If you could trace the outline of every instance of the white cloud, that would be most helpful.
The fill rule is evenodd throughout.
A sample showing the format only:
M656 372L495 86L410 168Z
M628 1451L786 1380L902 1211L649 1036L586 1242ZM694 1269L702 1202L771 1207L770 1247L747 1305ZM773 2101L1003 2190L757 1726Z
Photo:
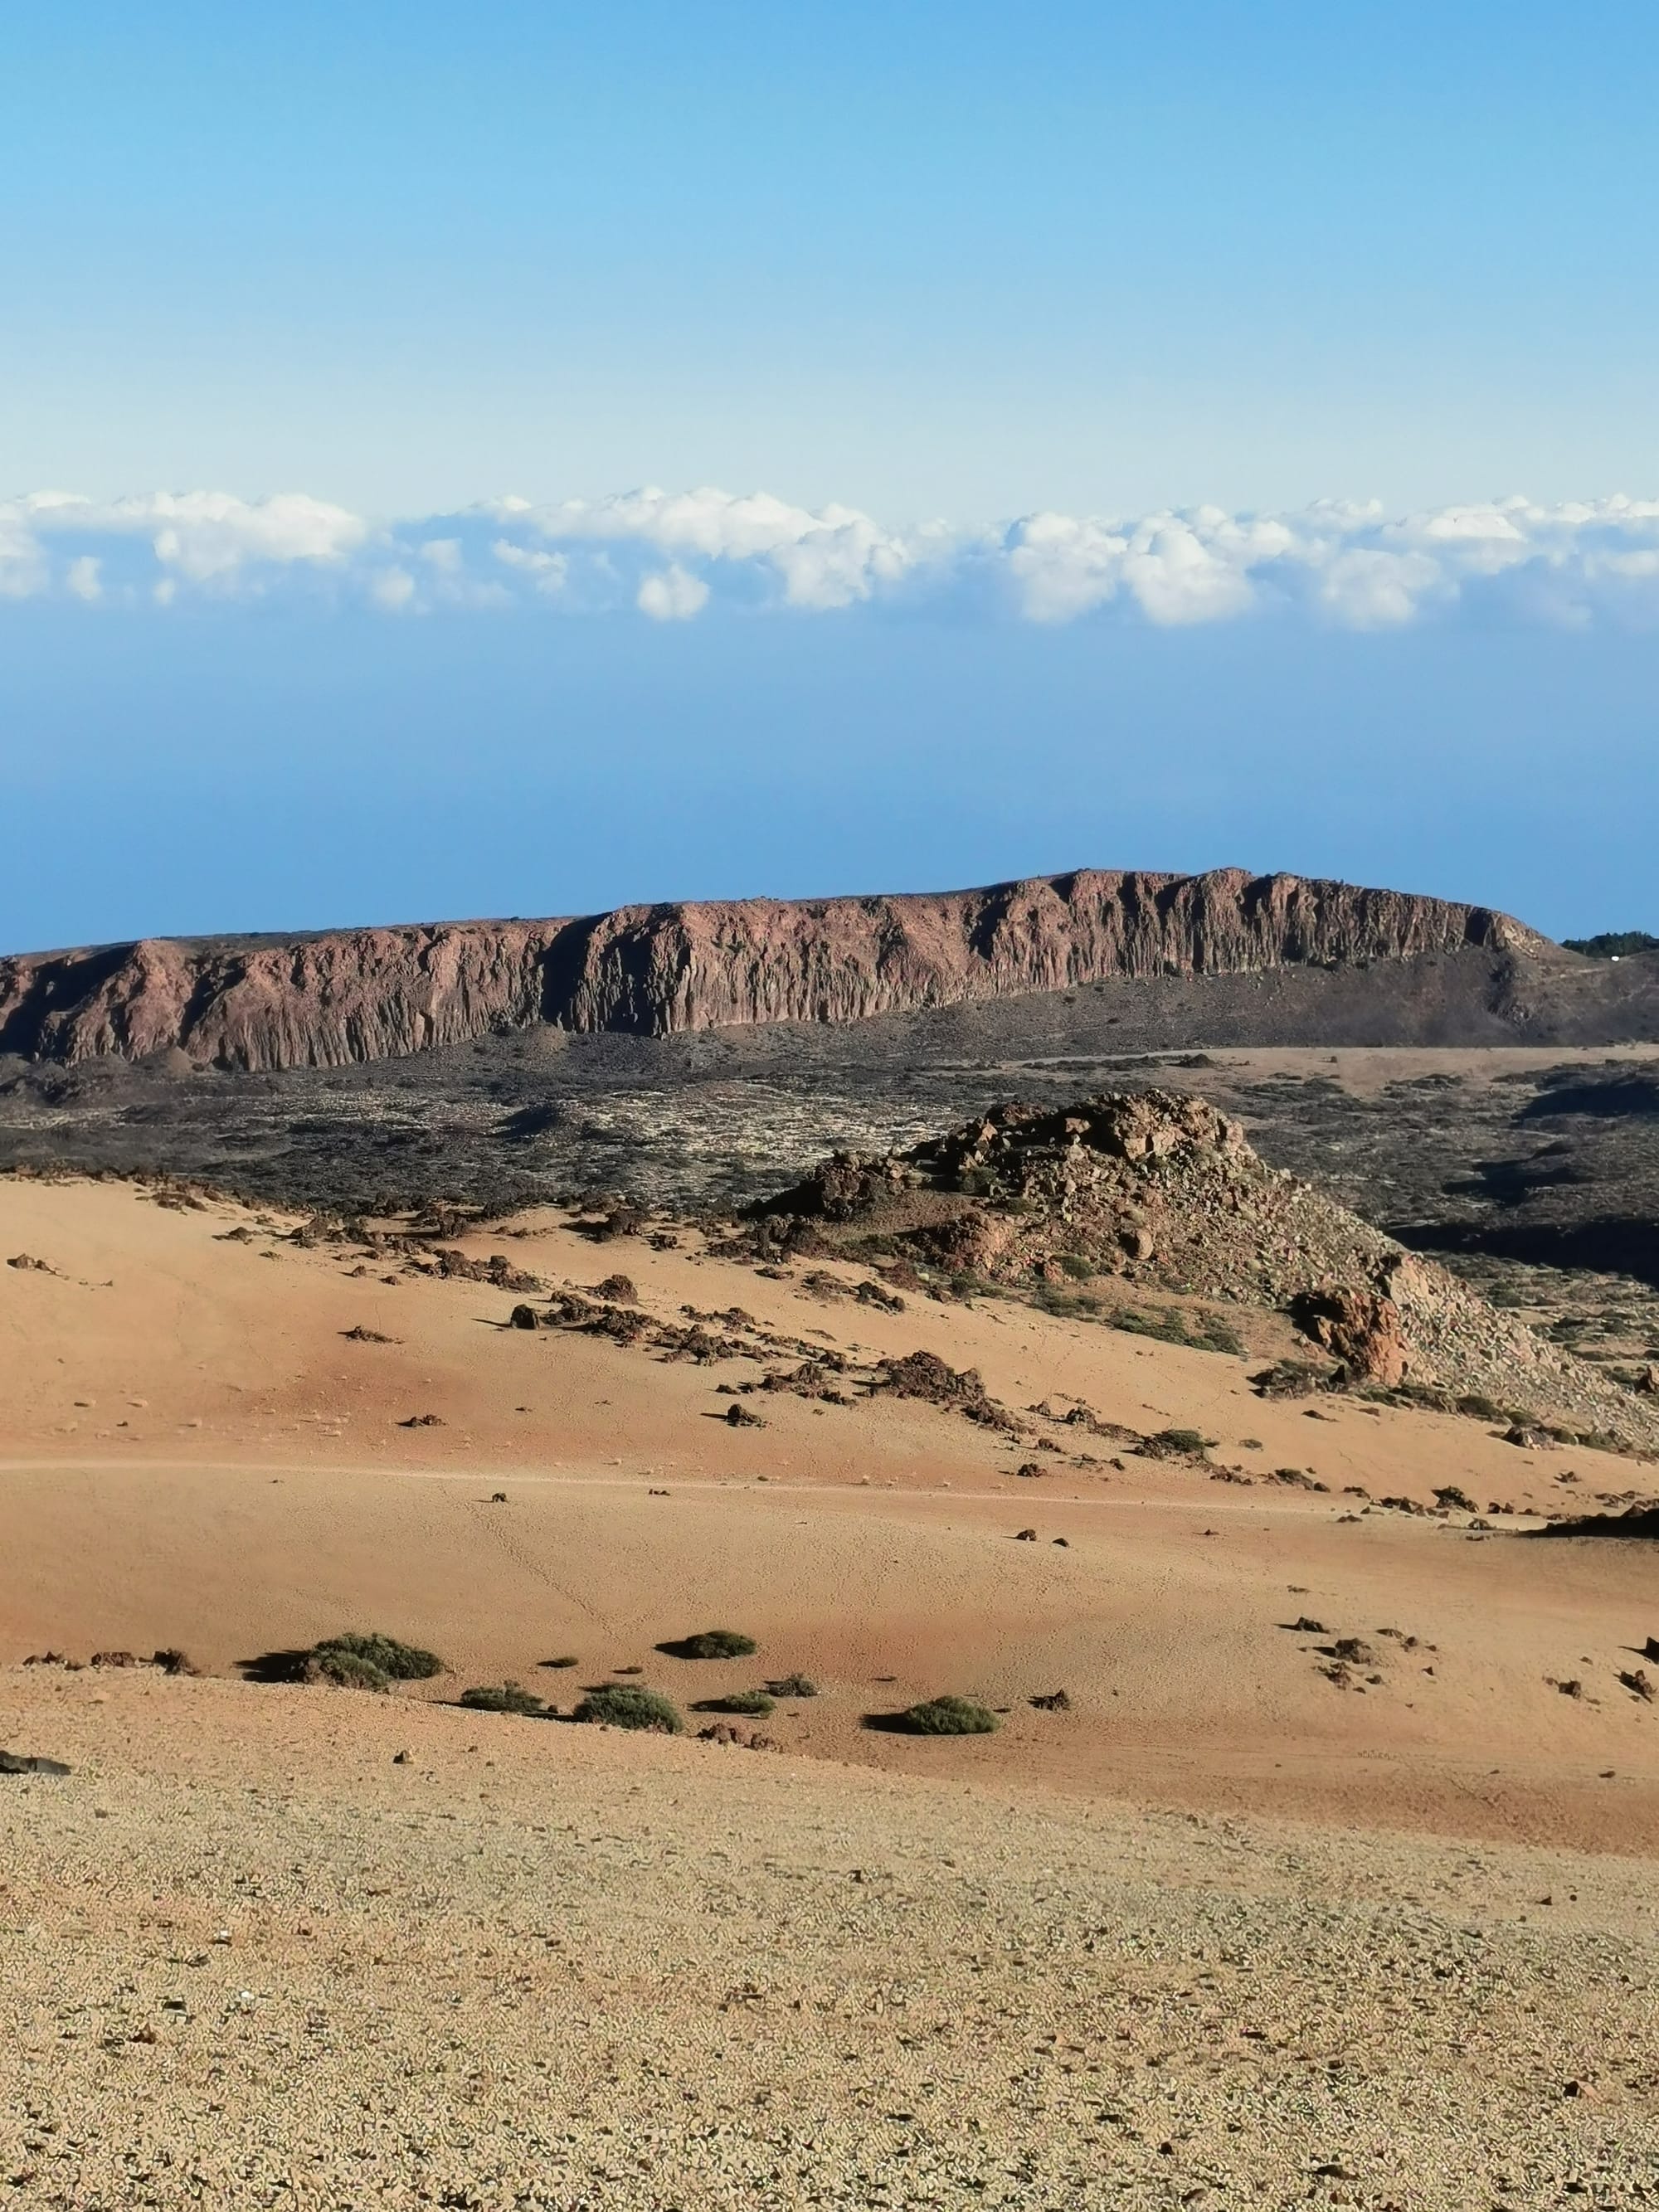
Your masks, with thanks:
M299 493L250 501L223 493L159 494L101 503L51 491L0 506L0 528L14 518L38 538L64 536L84 539L148 538L157 562L198 584L229 576L251 563L337 562L362 543L368 526L344 509Z
M538 592L555 598L565 588L570 565L565 554L526 548L499 538L490 548L496 561L523 574Z
M404 568L393 567L379 571L369 581L370 596L377 605L387 611L395 611L406 608L414 598L416 587L414 577Z
M1041 511L996 526L890 526L836 502L813 510L764 493L737 495L706 487L673 494L653 487L604 499L542 504L507 497L452 514L374 522L302 493L247 501L223 492L167 493L100 503L56 490L0 501L0 599L65 596L125 604L189 594L249 599L287 593L437 615L460 608L553 603L569 614L632 608L657 621L685 621L716 600L824 615L871 602L896 608L933 605L1054 625L1089 618L1168 627L1237 621L1275 611L1322 625L1371 629L1455 619L1461 607L1521 623L1659 625L1659 501L1618 498L1542 506L1516 496L1390 518L1377 505L1327 501L1275 514L1241 515L1210 506L1130 517Z
M664 622L690 619L699 613L708 602L710 589L707 583L675 564L667 569L647 575L640 585L635 601L640 610L653 619Z
M82 555L70 562L65 577L66 588L72 595L88 603L96 602L102 595L100 575L102 563L98 557Z

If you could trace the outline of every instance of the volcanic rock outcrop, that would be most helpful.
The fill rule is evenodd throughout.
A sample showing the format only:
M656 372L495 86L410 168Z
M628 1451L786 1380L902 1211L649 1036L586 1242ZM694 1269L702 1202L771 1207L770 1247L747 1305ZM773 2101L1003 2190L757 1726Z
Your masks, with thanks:
M751 1209L746 1235L760 1259L834 1255L927 1269L935 1283L1074 1291L1095 1279L1285 1312L1329 1363L1328 1379L1345 1385L1414 1391L1450 1404L1462 1398L1561 1423L1569 1436L1608 1437L1640 1450L1659 1449L1659 1423L1650 1401L1569 1354L1305 1183L1262 1162L1237 1124L1196 1096L1156 1090L1101 1094L1059 1109L1006 1103L938 1139L885 1156L836 1155L794 1187Z
M1192 877L1089 871L957 893L634 907L583 920L488 921L343 931L291 941L167 940L0 959L0 1052L61 1062L181 1051L192 1060L246 1070L338 1066L406 1054L536 1024L648 1035L776 1021L848 1022L873 1014L1070 988L1112 979L1247 973L1297 965L1362 965L1474 949L1501 955L1548 948L1522 925L1492 909L1287 875L1256 878L1233 868Z

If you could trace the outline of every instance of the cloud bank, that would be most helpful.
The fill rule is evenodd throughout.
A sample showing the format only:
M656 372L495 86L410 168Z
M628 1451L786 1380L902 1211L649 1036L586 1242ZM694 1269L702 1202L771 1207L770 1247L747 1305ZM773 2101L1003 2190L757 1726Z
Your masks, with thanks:
M1659 501L1619 497L1546 506L1517 497L1392 518L1378 506L1326 502L1275 514L1236 514L1212 506L1125 518L1042 512L997 525L886 526L853 507L804 508L769 495L644 489L603 499L539 505L507 497L443 515L377 521L301 493L248 501L223 492L163 494L102 502L48 491L0 501L0 599L61 601L89 608L307 598L407 619L455 609L532 608L576 615L626 611L663 624L691 621L720 606L828 615L860 605L960 611L1048 625L1108 618L1170 627L1286 615L1339 629L1382 630L1467 614L1571 627L1659 625Z

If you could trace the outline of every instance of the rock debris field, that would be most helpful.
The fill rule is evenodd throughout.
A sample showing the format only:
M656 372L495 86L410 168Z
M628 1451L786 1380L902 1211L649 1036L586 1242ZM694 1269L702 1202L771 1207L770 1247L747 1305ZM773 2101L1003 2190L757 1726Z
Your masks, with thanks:
M1659 2203L1659 1943L1651 1885L1630 1861L1498 1845L1358 1836L966 1787L973 1747L939 1745L938 1779L898 1778L373 1698L140 1675L0 1686L4 1727L51 1731L75 1771L1 1780L0 2176L11 2203L37 2208L419 2206L779 2212L799 2206L1021 2208L1341 2205L1426 2212Z

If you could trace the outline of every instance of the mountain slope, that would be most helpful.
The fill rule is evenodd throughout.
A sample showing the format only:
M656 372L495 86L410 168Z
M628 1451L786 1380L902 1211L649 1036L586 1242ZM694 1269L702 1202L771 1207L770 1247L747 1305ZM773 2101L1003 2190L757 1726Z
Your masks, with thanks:
M585 920L488 921L345 931L284 942L142 940L133 945L0 960L0 1052L61 1062L182 1050L191 1060L248 1070L339 1066L390 1058L541 1023L571 1030L652 1035L781 1021L848 1022L876 1014L1053 992L1109 980L1247 974L1302 966L1350 968L1475 948L1504 957L1553 950L1525 926L1488 908L1286 875L1257 878L1236 868L1188 877L1091 870L963 892L787 902L763 900L626 908Z

